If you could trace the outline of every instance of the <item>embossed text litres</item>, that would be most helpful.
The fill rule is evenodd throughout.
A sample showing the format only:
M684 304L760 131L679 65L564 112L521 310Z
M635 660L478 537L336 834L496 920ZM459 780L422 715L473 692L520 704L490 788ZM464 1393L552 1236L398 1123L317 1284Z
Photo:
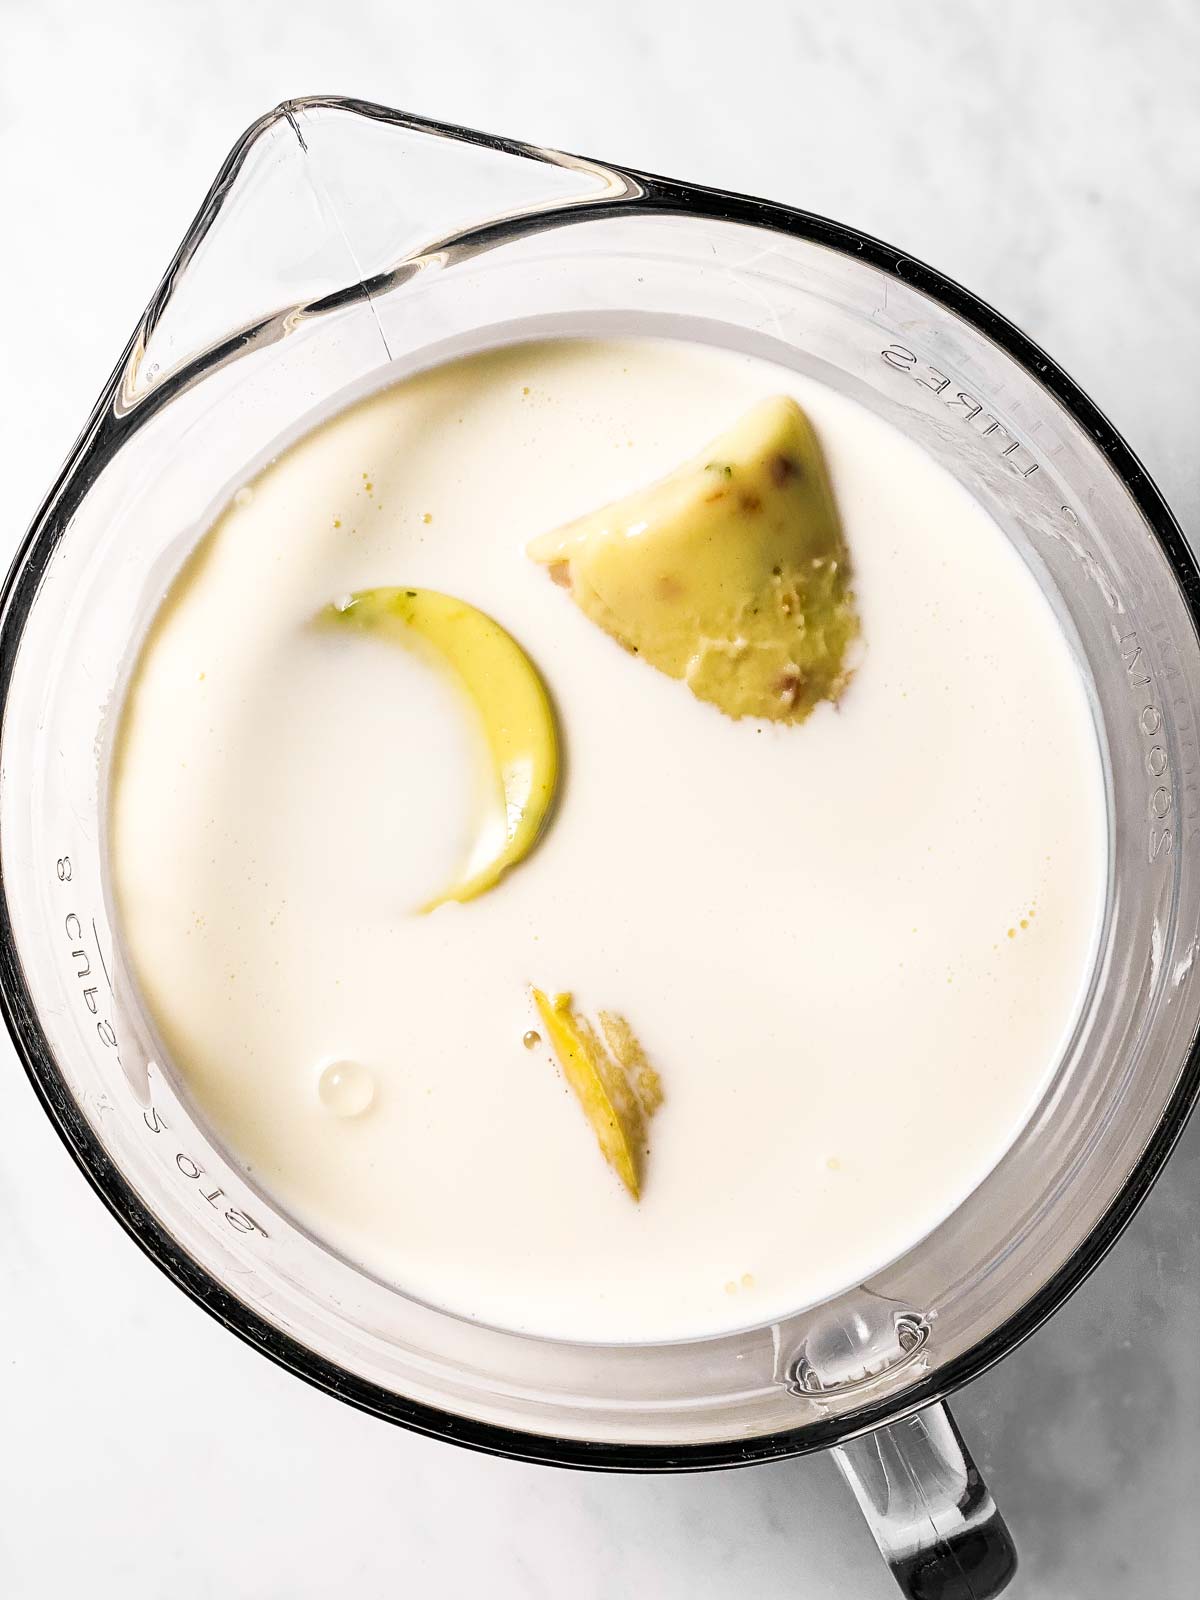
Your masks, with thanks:
M954 387L953 379L932 365L921 362L915 352L897 343L892 343L879 352L882 359L892 368L907 375L916 383L939 397L947 410L959 417L963 423L992 444L997 454L1019 477L1027 479L1039 470L1039 465L1029 448L1020 440L972 394Z

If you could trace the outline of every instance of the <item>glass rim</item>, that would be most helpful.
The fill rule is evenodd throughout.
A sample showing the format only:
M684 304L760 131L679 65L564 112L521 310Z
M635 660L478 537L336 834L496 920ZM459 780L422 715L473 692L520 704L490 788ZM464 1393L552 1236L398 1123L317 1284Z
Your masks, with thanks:
M865 1405L855 1412L749 1438L669 1445L596 1442L504 1427L418 1403L348 1371L279 1330L232 1294L185 1251L146 1208L91 1129L60 1071L40 1024L17 951L3 873L3 841L0 837L0 1011L37 1096L79 1169L125 1231L178 1287L232 1333L288 1371L348 1404L416 1432L487 1453L536 1463L610 1471L693 1471L753 1464L825 1448L942 1400L1012 1351L1052 1315L1098 1265L1139 1208L1178 1139L1200 1092L1200 1039L1194 1039L1154 1133L1105 1213L1073 1254L1027 1302L976 1345L897 1397ZM316 96L285 102L249 127L229 154L150 303L147 319L153 321L219 207L223 194L261 132L281 119L296 126L295 113L329 109L401 126L416 132L548 163L602 167L624 183L623 191L557 211L531 211L524 226L536 229L624 214L687 215L777 231L870 264L959 317L1015 361L1089 436L1135 504L1167 559L1191 618L1200 630L1200 569L1161 493L1123 437L1061 367L1005 317L959 284L902 251L842 223L791 206L580 158L345 97ZM0 594L0 744L16 656L38 589L38 578L67 528L58 501L82 461L97 447L96 427L118 396L123 356L11 563Z

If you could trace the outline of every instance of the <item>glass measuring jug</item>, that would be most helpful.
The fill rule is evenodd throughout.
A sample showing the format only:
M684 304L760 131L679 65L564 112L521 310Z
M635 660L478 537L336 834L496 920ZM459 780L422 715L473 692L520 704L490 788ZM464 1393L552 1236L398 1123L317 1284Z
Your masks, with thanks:
M114 1212L185 1290L263 1352L354 1404L427 1432L525 1458L612 1469L688 1470L833 1445L903 1583L913 1593L994 1592L1013 1565L1004 1528L938 1400L1025 1337L1097 1261L1148 1187L1197 1093L1194 951L1200 920L1196 722L1200 701L1196 568L1168 512L1126 447L1064 375L1003 320L931 271L844 227L793 211L415 120L377 107L320 99L287 104L251 128L225 165L36 522L5 587L1 652L0 983L7 1017L36 1088L72 1151ZM230 480L328 397L484 344L535 333L658 332L734 346L811 372L904 428L965 484L1016 542L1057 607L1090 685L1108 774L1111 850L1108 904L1092 988L1073 1039L1034 1117L999 1166L950 1219L869 1283L768 1327L669 1345L582 1346L519 1338L423 1307L332 1256L255 1191L177 1092L130 1008L104 890L103 756L129 639L148 586L161 582ZM1054 804L1053 751L1046 751L1046 804Z

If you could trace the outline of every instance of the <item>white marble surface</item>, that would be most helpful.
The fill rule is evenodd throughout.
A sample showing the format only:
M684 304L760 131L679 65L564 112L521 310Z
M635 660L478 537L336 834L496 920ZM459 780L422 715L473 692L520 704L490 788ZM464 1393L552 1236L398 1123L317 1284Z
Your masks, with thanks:
M1052 8L952 0L826 4L746 0L577 7L560 0L451 0L425 7L389 0L205 0L205 4L0 0L0 463L4 486L0 555L8 558L230 142L255 115L286 95L346 91L467 124L807 205L873 231L967 282L1047 345L1127 433L1193 535L1199 532L1200 188L1200 11L1191 0L1059 0ZM353 1413L270 1367L186 1303L101 1211L50 1129L5 1042L0 1063L0 1592L10 1600L89 1594L109 1600L412 1595L519 1597L885 1597L894 1591L828 1460L814 1459L699 1479L606 1479L525 1468L423 1441ZM1021 1543L1025 1566L1013 1595L1058 1600L1191 1596L1200 1566L1200 1392L1196 1332L1200 1311L1200 1127L1193 1128L1140 1217L1101 1270L1049 1327L960 1398L958 1413Z

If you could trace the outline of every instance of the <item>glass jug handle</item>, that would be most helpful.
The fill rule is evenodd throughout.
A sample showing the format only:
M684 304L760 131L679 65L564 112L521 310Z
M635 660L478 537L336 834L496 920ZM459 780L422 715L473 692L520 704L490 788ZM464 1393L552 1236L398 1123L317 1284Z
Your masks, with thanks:
M834 1448L832 1452L904 1594L911 1600L988 1600L1006 1588L1017 1567L1017 1554L1008 1529L977 1469L946 1406L938 1403L912 1416Z

